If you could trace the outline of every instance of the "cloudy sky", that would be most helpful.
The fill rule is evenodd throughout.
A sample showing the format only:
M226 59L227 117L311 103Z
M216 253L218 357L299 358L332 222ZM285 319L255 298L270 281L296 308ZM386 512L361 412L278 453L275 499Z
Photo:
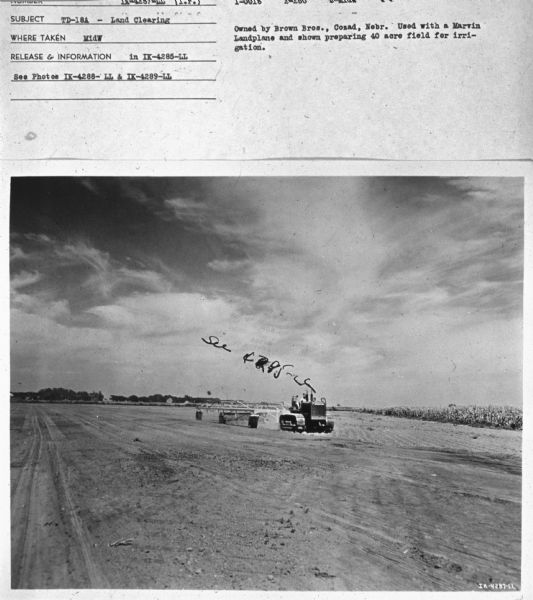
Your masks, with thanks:
M62 386L78 390L101 390L106 394L184 394L258 400L286 401L301 389L293 379L305 380L332 403L359 406L468 404L472 403L521 405L522 284L523 272L523 183L521 179L487 178L294 178L21 178L12 180L11 217L11 390L16 391ZM243 361L243 354L252 352L289 365L278 378ZM218 337L231 352L203 343L210 335Z

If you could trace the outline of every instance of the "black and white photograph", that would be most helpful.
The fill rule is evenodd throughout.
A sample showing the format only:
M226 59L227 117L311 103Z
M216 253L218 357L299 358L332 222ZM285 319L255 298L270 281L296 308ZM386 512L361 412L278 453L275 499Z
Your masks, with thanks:
M504 176L267 176L16 176L10 180L10 437L11 588L38 590L222 590L335 592L336 591L521 591L522 511L524 178Z

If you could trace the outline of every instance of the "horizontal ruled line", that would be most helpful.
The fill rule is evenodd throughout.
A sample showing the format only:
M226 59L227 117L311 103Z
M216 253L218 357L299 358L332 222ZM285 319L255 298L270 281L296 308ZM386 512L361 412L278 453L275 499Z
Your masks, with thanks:
M151 83L170 82L216 82L216 79L189 78L175 79L141 79L137 80L125 79L120 80L118 79L105 79L100 79L52 79L30 79L26 80L22 79L12 79L11 82L22 83L37 83L41 82L46 83L84 83L88 82L105 84L110 83L143 83L147 82Z
M98 64L121 63L128 63L132 64L141 63L149 63L153 64L164 63L179 63L183 64L192 63L216 63L216 60L132 60L120 60L96 61L84 60L12 60L9 62L18 64L31 63L39 63L44 65L54 63L68 63L75 64L79 63Z
M154 3L147 4L144 6L152 6L156 7L163 6L170 6L177 7L181 6L186 7L194 7L206 5L200 2L193 4L184 3L180 4L175 4L173 0L166 0L166 2L162 4ZM25 2L18 2L18 3L13 0L11 0L11 6L25 6ZM85 1L95 3L90 6L105 6L105 4L95 4L101 0L85 0ZM53 4L48 0L42 0L42 4L39 6L52 6ZM115 6L142 6L133 3L129 4L120 4L120 3ZM59 2L61 6L65 3L73 0L54 0L55 2ZM0 0L1 1L7 2L7 0Z
M71 7L110 8L122 8L124 9L134 7L156 8L158 9L166 7L175 8L187 8L187 9L207 7L216 7L216 4L176 5L169 4L161 5L133 5L109 4L105 5L101 4L42 4L38 5L30 4L11 4L11 7L22 7L26 8L31 7Z
M27 23L16 22L10 24L14 26L28 26L32 25L41 26L67 26L71 27L78 26L92 26L96 27L105 26L154 26L165 27L173 25L217 25L217 22L183 22L161 23L98 23L100 22L92 23L81 22L79 23L37 23L33 22Z
M151 42L147 41L129 41L93 42L95 41L87 42L37 42L11 41L11 44L21 44L25 45L32 44L42 45L46 44L59 45L88 45L90 44L99 45L120 44L118 45L131 44L165 44L169 45L174 44L215 44L218 42L214 41L155 41Z
M11 2L11 7L33 7L74 7L109 8L121 8L126 9L131 7L135 8L139 7L150 8L160 8L169 7L174 9L178 8L187 9L194 9L204 7L217 7L216 3L181 4L174 4L170 3L162 4L98 4L78 4L76 3L66 4L72 0L65 0L63 3L62 0L55 0L61 2L58 4L23 4Z
M105 98L99 97L77 98L67 97L65 98L12 98L11 102L38 101L154 101L158 100L165 101L187 100L194 101L213 101L218 99L215 97L141 97L113 97Z

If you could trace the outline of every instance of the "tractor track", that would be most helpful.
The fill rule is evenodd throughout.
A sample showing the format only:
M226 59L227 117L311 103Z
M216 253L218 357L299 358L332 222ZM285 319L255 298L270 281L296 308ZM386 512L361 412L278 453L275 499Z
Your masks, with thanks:
M31 424L32 433L30 446L24 460L11 502L12 511L16 510L20 512L20 525L16 530L12 525L12 547L11 580L13 589L22 587L24 582L28 581L32 567L31 552L32 537L31 533L35 517L38 498L36 491L37 483L36 472L41 461L42 449L42 432L37 415L32 415Z
M209 476L210 484L214 487L224 488L226 494L230 493L237 497L252 496L251 500L259 500L268 502L269 496L265 496L266 491L260 479L252 488L247 482L244 471L241 477L228 478L228 472L231 472L233 462L239 463L246 459L242 455L242 449L239 444L228 444L225 449L227 454L228 449L241 451L241 455L227 457L213 452L185 451L161 446L139 440L135 441L124 439L123 429L112 423L83 418L78 420L87 432L123 452L127 452L148 461L153 457L165 463L178 477L167 479L167 484L179 483L182 478L178 476L186 470ZM160 430L175 434L175 429L165 425L159 425ZM281 485L283 490L287 485Z
M99 588L106 587L106 581L101 569L91 554L89 536L77 514L76 506L70 493L64 466L53 438L50 417L37 410L32 417L32 441L12 497L12 588L32 588L36 580L49 570L48 559L63 560L62 568L48 574L49 583L57 587L72 587L68 579L75 579L81 586ZM72 541L67 548L60 542L66 537Z
M52 471L55 474L56 486L60 502L64 507L68 520L68 525L73 535L74 540L81 552L83 560L83 565L91 588L103 588L107 587L107 581L101 567L92 555L90 543L90 536L82 521L78 516L76 505L69 490L68 480L63 462L60 456L57 444L52 442L48 447ZM52 429L53 423L49 416L43 415L43 421L48 433L49 439L52 440Z

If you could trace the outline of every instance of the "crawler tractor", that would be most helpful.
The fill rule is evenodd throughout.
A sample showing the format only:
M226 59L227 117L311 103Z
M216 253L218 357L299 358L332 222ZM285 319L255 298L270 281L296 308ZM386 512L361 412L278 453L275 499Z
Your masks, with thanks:
M279 418L280 429L285 431L316 433L330 433L334 427L334 422L327 417L326 412L326 399L322 398L318 402L312 394L306 395L299 401L297 396L292 398L290 410L281 414Z

